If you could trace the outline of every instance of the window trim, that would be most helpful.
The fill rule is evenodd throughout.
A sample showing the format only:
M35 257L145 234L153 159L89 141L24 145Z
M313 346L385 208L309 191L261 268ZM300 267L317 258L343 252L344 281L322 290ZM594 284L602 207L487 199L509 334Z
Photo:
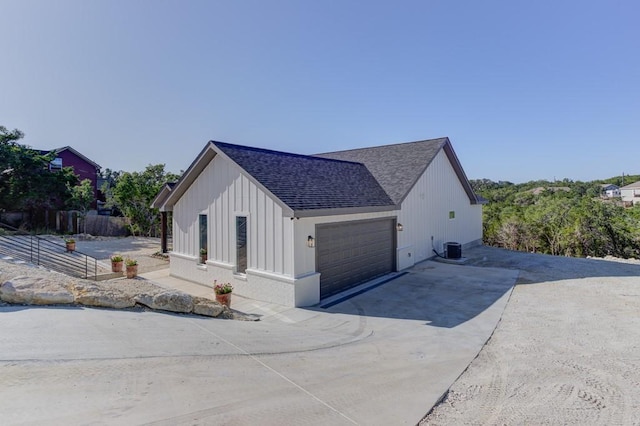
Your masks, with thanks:
M199 214L198 221L198 247L196 255L198 264L204 264L201 261L201 257L200 253L203 248L208 251L208 214ZM203 224L204 226L204 234L203 231Z
M248 258L249 254L248 239L248 216L244 215L236 215L235 226L235 245L236 249L235 254L235 273L237 274L246 275L246 271L248 268ZM244 219L244 244L241 248L239 238L240 222L238 222L242 219ZM244 257L244 261L241 263L241 258Z

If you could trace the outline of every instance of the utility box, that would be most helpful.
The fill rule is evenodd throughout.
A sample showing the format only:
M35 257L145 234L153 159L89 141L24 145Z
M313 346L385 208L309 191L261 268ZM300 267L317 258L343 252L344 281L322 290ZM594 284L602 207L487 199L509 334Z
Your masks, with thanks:
M448 259L460 259L461 257L461 244L456 242L446 242L444 245L445 257Z

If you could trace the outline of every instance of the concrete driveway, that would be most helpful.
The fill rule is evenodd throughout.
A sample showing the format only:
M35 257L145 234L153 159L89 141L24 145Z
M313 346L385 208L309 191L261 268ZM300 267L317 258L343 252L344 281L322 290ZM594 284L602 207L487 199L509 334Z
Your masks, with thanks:
M144 311L123 311L55 307L41 308L14 306L0 307L2 326L0 333L0 416L2 424L194 424L275 425L290 424L337 425L346 424L386 425L417 424L469 364L496 328L518 274L515 270L456 265L427 261L418 265L402 276L328 308L299 309L255 304L264 314L261 321L232 321Z

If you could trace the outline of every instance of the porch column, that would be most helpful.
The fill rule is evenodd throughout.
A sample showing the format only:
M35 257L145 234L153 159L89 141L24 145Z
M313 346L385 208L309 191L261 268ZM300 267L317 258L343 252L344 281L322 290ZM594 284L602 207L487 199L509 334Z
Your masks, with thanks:
M167 253L167 212L162 210L161 215L161 252L163 253Z

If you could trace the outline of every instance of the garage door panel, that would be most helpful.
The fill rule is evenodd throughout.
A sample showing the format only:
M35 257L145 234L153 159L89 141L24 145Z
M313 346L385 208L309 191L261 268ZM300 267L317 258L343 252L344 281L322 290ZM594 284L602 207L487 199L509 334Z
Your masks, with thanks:
M317 268L321 275L321 297L325 297L357 285L361 283L393 271L395 267L395 221L391 218L378 220L318 225L316 232Z

